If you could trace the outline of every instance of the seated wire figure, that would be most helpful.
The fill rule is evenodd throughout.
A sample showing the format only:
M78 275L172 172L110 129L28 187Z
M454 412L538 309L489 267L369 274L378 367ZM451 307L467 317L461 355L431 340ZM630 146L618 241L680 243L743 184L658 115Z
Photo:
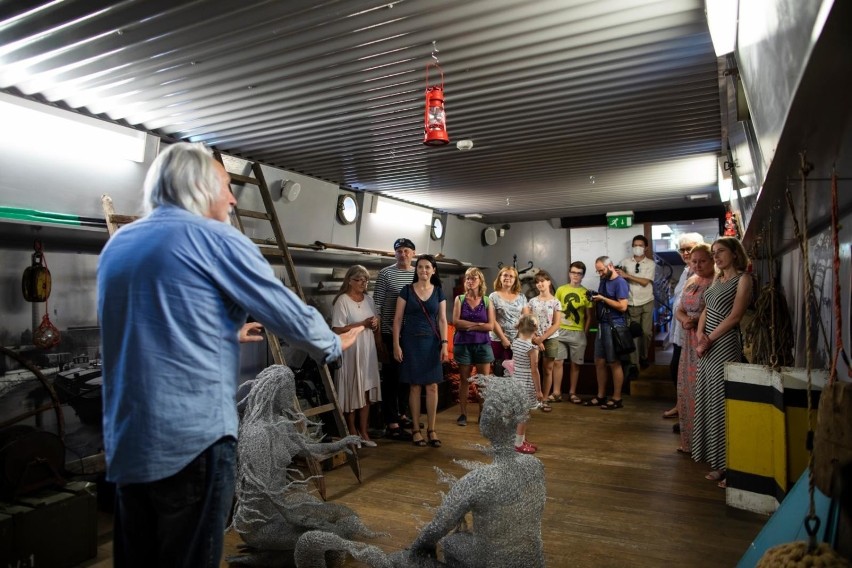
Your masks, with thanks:
M247 546L242 547L243 554L226 559L234 565L255 566L293 566L293 551L300 536L308 530L321 530L348 538L375 536L348 507L339 504L327 503L307 492L309 480L291 465L297 455L317 457L346 449L347 445L360 443L361 439L353 435L331 443L320 443L305 431L300 422L312 427L303 414L294 409L296 392L293 372L287 366L273 365L260 373L252 383L248 396L238 405L244 409L239 433L236 495L237 501L231 528L238 532Z
M492 443L488 453L493 454L493 463L487 464L461 463L471 471L457 481L437 470L444 481L453 480L449 493L445 496L432 521L426 525L409 549L388 555L376 547L349 541L336 535L312 531L304 534L299 540L295 554L296 565L300 568L323 568L330 565L327 553L343 551L370 566L382 568L416 567L421 568L443 567L478 568L541 567L545 565L541 532L541 523L545 501L545 479L543 464L532 455L518 453L514 449L515 431L518 423L526 419L528 408L522 385L516 381L486 377L476 382L486 389L479 430ZM472 513L472 527L465 522L467 512ZM442 559L438 554L439 545L442 552Z

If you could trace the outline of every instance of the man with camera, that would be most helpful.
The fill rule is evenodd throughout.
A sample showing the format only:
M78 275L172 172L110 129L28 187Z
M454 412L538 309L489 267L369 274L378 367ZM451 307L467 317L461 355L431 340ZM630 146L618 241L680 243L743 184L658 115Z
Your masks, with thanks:
M598 292L591 295L591 299L595 304L598 321L598 333L595 340L595 360L597 387L597 396L583 404L587 406L598 406L606 411L622 408L622 388L624 380L623 370L613 344L612 327L616 325L622 326L627 324L625 318L628 307L629 288L626 280L619 275L610 258L602 255L595 261L595 269L600 278ZM613 381L613 397L608 401L606 397L607 367L611 370Z
M631 373L635 372L637 365L643 369L647 368L653 328L654 294L653 284L655 276L655 262L645 254L648 250L648 239L643 235L636 235L632 241L632 250L633 256L626 259L616 268L618 274L628 282L629 288L628 311L630 322L637 322L641 325L642 335L636 339L637 350L630 354L631 368Z

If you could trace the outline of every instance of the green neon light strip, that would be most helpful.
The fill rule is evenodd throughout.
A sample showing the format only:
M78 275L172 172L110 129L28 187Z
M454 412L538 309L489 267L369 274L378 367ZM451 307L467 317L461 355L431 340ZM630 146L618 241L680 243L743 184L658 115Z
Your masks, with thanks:
M46 223L76 226L83 226L105 228L105 220L92 217L83 217L71 214L42 211L32 209L0 206L0 218L33 222L38 223Z

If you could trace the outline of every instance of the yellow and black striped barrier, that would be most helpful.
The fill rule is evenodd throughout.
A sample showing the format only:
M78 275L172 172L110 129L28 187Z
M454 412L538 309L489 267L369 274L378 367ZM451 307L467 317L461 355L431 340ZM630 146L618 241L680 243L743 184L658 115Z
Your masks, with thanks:
M783 368L776 370L758 365L727 363L725 368L726 394L727 482L726 501L729 506L766 514L774 512L792 485L806 468L808 459L806 441L808 428L807 413L807 385L805 371L801 369ZM812 375L812 410L815 419L819 393L825 381L825 373L814 371Z

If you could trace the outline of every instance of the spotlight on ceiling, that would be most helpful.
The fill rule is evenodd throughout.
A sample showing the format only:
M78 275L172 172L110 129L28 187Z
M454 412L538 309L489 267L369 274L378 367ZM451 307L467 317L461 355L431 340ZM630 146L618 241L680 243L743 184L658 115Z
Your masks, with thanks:
M301 188L300 183L290 180L282 180L280 186L280 197L287 202L292 202L296 200L300 194Z

